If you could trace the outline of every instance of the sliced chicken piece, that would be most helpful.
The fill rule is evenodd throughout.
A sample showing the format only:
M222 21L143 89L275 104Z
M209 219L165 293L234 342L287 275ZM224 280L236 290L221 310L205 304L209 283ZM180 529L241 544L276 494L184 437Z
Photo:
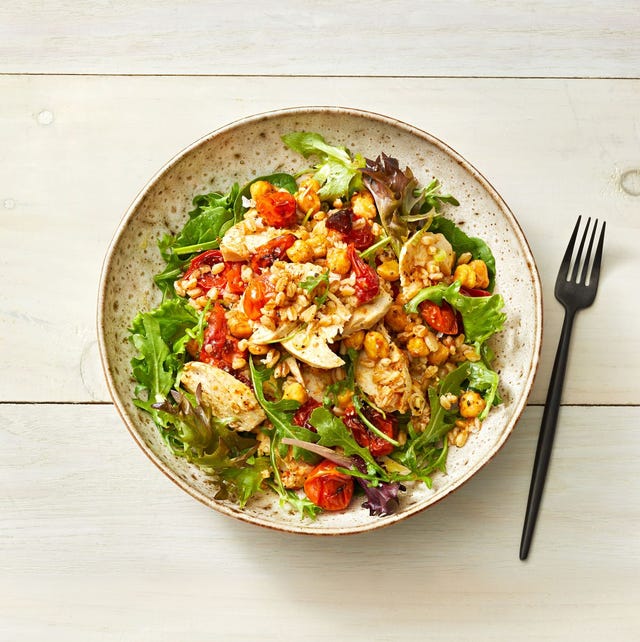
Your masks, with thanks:
M370 302L355 309L350 318L345 325L342 334L342 338L347 337L360 330L371 328L381 320L386 314L390 308L393 302L392 296L383 290Z
M338 298L329 293L329 299L308 324L286 341L280 343L288 352L301 361L313 367L327 370L342 366L344 362L329 346L343 330L345 324L350 317L350 311ZM329 322L325 325L328 318Z
M362 390L373 402L376 406L385 412L391 412L398 411L402 413L407 412L412 389L412 381L409 371L409 366L407 358L404 354L389 338L384 326L380 325L376 329L384 335L390 345L388 360L372 359L362 352L359 356L355 372L355 380Z
M243 220L229 229L222 238L220 244L220 250L225 261L243 261L249 259L251 255L255 253L258 248L263 245L286 232L280 229L269 227L263 230L255 232L249 232L244 222Z
M403 245L399 259L400 281L403 290L411 296L424 287L428 287L433 284L429 277L428 265L435 262L444 276L451 275L455 258L455 254L449 241L440 233L424 232L420 231L415 234ZM435 247L435 253L430 253L429 247Z
M336 381L344 376L344 370L341 368L337 370L325 370L303 365L301 369L301 373L305 388L311 397L317 401L322 403L326 389Z
M272 343L276 343L291 336L301 324L298 322L290 322L288 323L283 323L274 330L270 330L265 326L261 324L257 324L253 333L250 338L251 343L258 345L266 345Z
M327 342L326 333L319 331L327 328L317 328L314 332L314 326L310 326L295 334L289 339L280 343L288 352L299 360L313 367L327 370L342 366L345 362L337 354L332 351Z
M202 400L210 409L213 415L221 419L231 419L230 426L238 431L250 431L266 419L265 413L260 406L252 390L230 374L210 364L194 361L185 365L180 377L180 381L188 391L195 394L197 387L201 384Z

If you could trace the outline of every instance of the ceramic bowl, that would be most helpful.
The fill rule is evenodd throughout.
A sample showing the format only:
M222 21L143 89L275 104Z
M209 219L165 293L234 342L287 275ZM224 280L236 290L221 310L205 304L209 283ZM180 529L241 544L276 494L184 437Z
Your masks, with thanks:
M183 150L157 173L135 199L121 221L106 256L100 288L98 318L100 349L107 382L115 405L135 441L156 466L186 492L217 511L254 524L295 533L338 535L372 530L398 522L437 503L468 480L490 460L507 440L526 404L539 360L542 327L541 288L535 262L519 224L499 194L471 164L437 138L412 126L384 116L351 109L316 107L291 109L252 116L220 128ZM473 434L463 448L450 448L446 473L434 476L432 489L417 484L404 493L398 513L385 517L373 517L355 501L346 512L326 513L312 521L281 507L275 495L263 493L242 510L232 502L215 500L216 489L207 475L170 452L151 420L132 404L134 385L129 368L134 352L126 330L139 310L148 310L159 303L160 294L153 286L152 276L164 267L156 243L167 232L175 233L183 226L194 195L214 191L226 192L235 181L242 185L253 177L278 171L295 172L305 165L303 158L283 146L281 135L294 130L318 131L331 143L343 145L372 159L382 152L399 159L401 167L409 166L423 186L438 176L445 192L456 195L461 205L446 212L470 235L483 238L495 252L497 270L496 291L504 296L508 321L503 331L494 337L492 346L497 356L495 366L501 375L500 390L505 403L494 408L478 433Z

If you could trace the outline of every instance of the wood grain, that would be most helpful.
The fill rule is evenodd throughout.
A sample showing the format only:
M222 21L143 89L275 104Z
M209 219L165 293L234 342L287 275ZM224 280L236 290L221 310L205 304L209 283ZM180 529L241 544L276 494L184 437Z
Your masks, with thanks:
M541 409L529 408L505 447L476 477L444 502L391 528L364 535L330 539L285 535L237 522L200 505L164 478L137 448L110 405L5 405L0 406L0 519L0 640L208 640L290 640L295 630L314 640L396 640L400 630L403 639L482 640L512 639L525 640L633 640L639 629L640 515L635 488L636 460L623 454L640 450L639 408L564 408L533 549L527 564L518 561L518 547Z
M529 239L543 279L545 299L545 338L542 363L531 401L543 403L561 321L561 309L552 294L556 274L570 231L578 214L599 216L608 220L606 251L598 299L577 321L564 398L565 403L639 404L640 382L635 355L640 354L640 339L633 322L639 313L637 296L629 296L629 285L640 282L636 240L640 225L637 213L640 197L622 189L623 172L640 168L639 81L465 79L160 78L33 76L0 77L1 110L0 137L12 156L0 166L0 260L4 274L0 284L0 369L8 375L0 379L0 401L107 401L95 339L95 311L100 267L111 237L128 204L160 166L189 143L213 129L245 115L288 106L334 102L391 115L428 131L449 143L489 178L511 207Z
M0 10L0 72L132 74L297 75L440 76L637 77L640 54L640 25L637 2L600 0L584 3L548 0L522 3L465 0L452 2L437 0L426 3L373 0L365 5L328 0L304 3L288 0L264 3L253 0L237 3L199 0L184 2L164 0L148 2L61 0L55 4L33 0L24 3L6 2Z

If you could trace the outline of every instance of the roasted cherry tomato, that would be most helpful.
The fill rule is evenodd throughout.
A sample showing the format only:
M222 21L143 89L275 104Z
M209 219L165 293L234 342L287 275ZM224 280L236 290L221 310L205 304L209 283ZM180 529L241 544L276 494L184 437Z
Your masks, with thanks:
M378 457L390 454L394 448L393 444L369 430L358 416L354 406L350 404L345 410L343 421L352 433L357 443L362 447L368 448L371 453L374 457ZM398 430L397 425L397 420L393 417L389 415L385 418L382 414L373 409L368 406L364 406L363 413L372 424L384 434L393 439L396 439Z
M364 304L376 297L379 291L379 278L375 270L372 268L360 257L353 244L349 244L347 251L355 277L355 287L356 295L360 304Z
M337 465L330 461L325 459L311 471L304 484L304 490L308 498L315 504L325 510L336 511L345 509L349 504L353 495L354 487L353 476L337 471Z
M430 327L439 332L449 335L453 335L458 334L459 330L458 318L455 311L446 301L442 301L441 307L431 301L424 301L420 306L420 313L422 317Z
M484 297L491 296L491 292L483 289L473 288L467 288L463 286L460 289L460 293L467 296L474 297Z
M375 236L373 235L371 222L363 219L363 224L354 230L354 221L360 218L355 216L351 208L346 208L333 213L326 219L326 228L340 232L345 243L352 243L357 250L362 250L372 245L375 240Z
M321 406L320 403L311 397L304 403L300 406L293 416L293 423L299 426L306 428L316 433L316 429L309 423L310 416L315 409Z
M197 285L202 291L206 293L213 287L224 289L233 294L241 294L244 290L245 285L241 279L242 262L233 262L225 263L220 250L208 250L198 255L192 259L187 270L181 279L186 280L192 275L195 270L200 268L204 265L211 267L221 263L224 263L224 269L219 273L214 275L209 272L201 275L197 278Z
M273 227L280 228L288 227L297 223L296 202L292 194L285 191L273 191L265 194L259 197L256 202L256 209L263 220L269 225Z
M198 357L200 361L214 365L224 370L231 371L234 357L245 357L246 353L239 350L238 345L238 340L229 334L224 308L219 304L216 303L210 310L207 320L207 326L204 331L203 336L203 343Z
M289 260L285 252L296 242L296 237L292 234L285 234L275 238L263 245L257 248L255 253L249 262L253 272L260 273L262 269L268 268L277 260Z
M252 320L256 320L260 318L262 308L268 300L272 294L272 288L269 283L264 278L258 277L254 277L249 283L244 293L243 303L244 311L247 317Z

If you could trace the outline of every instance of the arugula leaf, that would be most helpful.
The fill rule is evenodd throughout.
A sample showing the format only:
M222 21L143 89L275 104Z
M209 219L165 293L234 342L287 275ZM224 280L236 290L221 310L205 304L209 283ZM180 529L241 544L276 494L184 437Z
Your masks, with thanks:
M440 212L443 203L459 206L460 204L456 198L449 194L440 194L440 183L438 179L434 179L426 187L421 190L414 190L414 197L420 200L424 201L419 209L422 214L435 210L435 212Z
M432 301L438 305L444 300L461 313L466 337L468 341L482 343L488 339L492 334L501 330L507 315L501 312L505 302L500 294L482 297L471 297L463 295L459 292L461 285L459 281L455 281L451 285L447 286L441 284L422 289L405 306L405 312L417 314L419 304L426 300Z
M327 143L321 135L313 132L297 131L282 136L283 142L291 149L301 154L306 158L313 155L317 156L320 161L315 167L315 173L313 177L321 186L318 195L321 200L330 200L348 195L352 192L360 189L362 180L359 169L365 165L364 159L358 154L353 159L346 147L333 146Z
M343 357L346 365L346 374L344 379L335 382L326 388L323 398L323 405L329 409L338 403L338 397L348 391L355 392L355 368L358 357L358 352L351 347Z
M266 400L264 390L264 384L270 380L274 369L268 368L251 358L249 361L252 385L257 399L275 430L277 441L285 437L311 442L317 441L317 435L306 428L294 424L292 420L293 413L300 405L298 401L282 399L276 402ZM318 462L318 456L311 452L297 447L293 447L293 457L301 458L310 463Z
M492 293L494 288L496 269L494 256L487 244L481 239L467 236L454 222L441 216L434 216L428 228L430 232L437 233L442 233L452 246L458 256L466 252L471 253L473 259L479 259L484 261L487 266L490 281L488 289Z
M446 461L447 441L444 437L454 425L456 420L459 416L456 407L446 410L440 405L440 396L449 393L459 395L461 391L463 382L468 378L470 370L470 362L464 362L455 370L447 375L439 384L436 389L430 388L428 393L431 413L429 422L424 431L418 434L412 434L404 450L391 455L392 459L409 468L416 477L422 480L430 487L431 483L430 474L436 470L444 470L444 465ZM442 439L442 446L437 446Z
M177 235L166 234L158 242L161 255L167 264L164 270L154 277L154 281L162 291L164 296L173 296L173 282L178 278L194 255L207 250L218 248L221 237L234 224L233 207L240 187L235 183L229 193L225 195L215 192L204 195L197 195L193 200L194 209L189 214L189 219Z
M311 413L310 422L320 437L318 443L323 446L332 447L340 447L346 456L356 455L366 462L366 468L370 475L378 475L382 481L389 481L386 472L376 461L367 448L359 446L342 420L323 407L318 407Z
M134 319L129 330L131 340L138 352L131 361L134 377L138 383L136 390L138 401L144 402L139 393L146 392L150 404L158 398L165 398L172 386L179 368L183 364L187 340L195 336L198 328L202 323L203 314L197 312L181 298L167 300L151 311L139 313Z
M329 270L326 270L315 277L309 276L298 285L309 294L310 294L323 283L325 284L324 292L315 297L314 301L318 307L322 306L328 297L329 289Z
M278 188L286 189L290 194L295 194L298 187L295 178L289 174L285 173L275 173L273 174L257 177L246 183L236 196L233 202L233 208L234 224L239 222L244 218L244 213L248 208L243 204L252 197L250 190L251 185L258 181L264 181L270 183Z

